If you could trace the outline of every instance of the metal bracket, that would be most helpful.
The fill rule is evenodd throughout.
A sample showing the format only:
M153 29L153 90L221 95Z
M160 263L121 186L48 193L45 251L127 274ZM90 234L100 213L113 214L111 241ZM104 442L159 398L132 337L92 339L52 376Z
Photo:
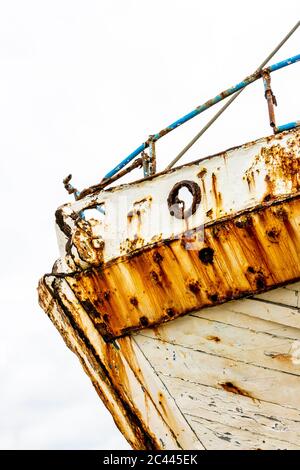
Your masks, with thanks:
M149 176L151 176L155 174L156 172L156 152L154 135L150 135L148 140L150 157L149 168Z
M264 85L265 93L265 98L267 99L268 107L269 119L270 125L273 129L273 130L275 134L276 124L274 106L277 106L277 101L271 87L271 78L269 70L263 70L262 75Z
M143 150L142 155L143 163L144 177L153 176L156 172L156 153L154 135L150 135L148 139L145 144L149 149L149 155L145 152Z
M64 187L69 194L74 194L74 197L76 201L80 193L77 189L78 188L73 187L73 186L70 182L72 178L72 175L70 174L65 178L63 180Z

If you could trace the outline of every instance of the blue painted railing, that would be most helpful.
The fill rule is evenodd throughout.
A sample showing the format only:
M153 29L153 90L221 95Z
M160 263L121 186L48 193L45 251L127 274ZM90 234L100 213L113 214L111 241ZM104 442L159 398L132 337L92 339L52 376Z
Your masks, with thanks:
M247 77L242 81L217 95L203 104L197 107L189 113L175 121L164 129L152 136L152 141L157 141L162 137L193 118L229 96L244 88L261 77L262 75L262 70L261 70ZM107 179L113 176L117 173L124 167L144 150L149 147L149 143L147 141L143 143L131 153L109 172L105 175L104 179ZM299 54L285 60L274 64L264 69L265 71L272 72L280 69L300 61L300 54ZM280 132L284 130L288 130L300 125L300 121L295 121L276 128L276 132Z
M300 121L294 121L286 124L282 125L276 127L276 133L282 132L284 131L293 129L300 126Z

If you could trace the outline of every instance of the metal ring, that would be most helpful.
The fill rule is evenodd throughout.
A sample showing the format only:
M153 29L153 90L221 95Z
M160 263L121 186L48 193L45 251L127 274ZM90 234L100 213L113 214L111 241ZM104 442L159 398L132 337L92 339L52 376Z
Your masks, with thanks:
M170 192L167 201L169 209L171 215L179 219L185 219L189 217L196 212L197 207L201 201L201 190L198 184L193 181L183 180L183 181L176 183ZM185 210L184 206L184 202L178 198L179 190L184 187L187 188L192 195L193 199L191 206Z

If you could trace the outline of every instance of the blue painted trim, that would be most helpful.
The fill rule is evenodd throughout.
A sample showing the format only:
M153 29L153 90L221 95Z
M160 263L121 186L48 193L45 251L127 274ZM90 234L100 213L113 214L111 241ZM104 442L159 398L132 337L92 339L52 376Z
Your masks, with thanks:
M173 130L192 119L193 118L229 96L244 88L262 76L262 71L261 70L256 73L247 77L242 81L217 95L203 104L199 106L189 113L175 121L164 129L154 135L153 140L156 141ZM123 160L114 168L104 176L104 180L113 176L149 146L148 142L141 144L141 145ZM297 55L272 65L265 69L270 72L278 70L282 68L300 61L300 54Z
M300 121L296 121L292 122L279 126L276 127L276 133L282 132L284 131L293 129L300 126Z
M113 176L131 161L143 151L148 145L145 144L147 143L144 143L141 145L136 149L122 161L114 168L109 172L105 175L104 179L107 179Z

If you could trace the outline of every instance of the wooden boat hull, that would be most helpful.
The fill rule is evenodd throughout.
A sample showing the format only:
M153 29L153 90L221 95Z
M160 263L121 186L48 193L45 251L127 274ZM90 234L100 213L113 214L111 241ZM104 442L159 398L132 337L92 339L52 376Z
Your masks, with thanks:
M248 144L225 153L146 180L96 194L60 209L56 215L62 256L52 272L40 281L39 292L40 303L71 349L76 353L101 398L112 414L117 425L134 449L300 449L300 315L299 311L300 279L299 201L300 135L298 130ZM192 205L181 219L177 200L177 182L187 182L193 196ZM114 222L110 214L113 200L120 201L126 194L128 207L122 209L127 228L123 225L109 238ZM104 204L106 209L105 221L84 220L79 215ZM158 237L153 203L160 200L163 223Z
M100 396L112 414L118 426L134 449L300 449L300 317L299 308L300 284L296 283L253 298L229 302L223 305L197 311L155 328L146 329L119 339L113 343L105 343L86 312L76 300L68 287L57 299L50 287L40 286L40 296L43 307L61 333L68 346L77 354Z

